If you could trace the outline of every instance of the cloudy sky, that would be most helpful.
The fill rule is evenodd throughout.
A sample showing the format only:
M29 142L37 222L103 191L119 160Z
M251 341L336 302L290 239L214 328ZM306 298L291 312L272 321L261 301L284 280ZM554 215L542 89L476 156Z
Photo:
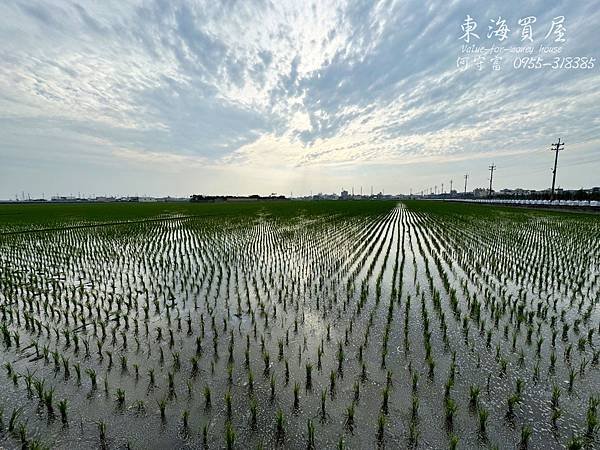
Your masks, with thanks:
M535 15L532 31L535 58L540 45L562 47L560 56L599 58L600 1L518 1L230 0L86 0L1 0L0 9L0 198L14 198L16 193L34 196L62 194L109 194L188 195L192 193L304 193L354 188L390 192L419 191L442 183L462 186L464 173L469 173L469 188L488 184L488 164L496 164L495 187L545 188L550 184L553 155L548 148L560 136L567 144L559 159L558 184L570 188L600 184L600 80L597 61L592 69L514 69L515 54L504 54L500 70L493 70L488 56L485 67L459 68L464 20L468 14L478 24L470 43L521 47L522 28L517 20ZM564 43L556 43L557 33L545 37L557 16L564 16ZM509 30L505 41L487 31L502 17ZM553 55L543 54L544 62L552 62Z

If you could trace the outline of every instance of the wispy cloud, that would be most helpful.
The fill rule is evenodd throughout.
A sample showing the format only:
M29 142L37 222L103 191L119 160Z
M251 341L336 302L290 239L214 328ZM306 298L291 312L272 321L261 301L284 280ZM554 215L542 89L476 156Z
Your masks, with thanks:
M478 18L480 34L485 34L489 19L501 15L513 23L523 15L536 15L541 25L560 13L567 18L568 41L563 51L572 56L597 56L595 43L600 10L582 2L491 2L457 1L334 1L304 2L259 0L214 2L173 0L123 1L96 1L6 0L0 6L0 133L10 136L0 146L14 164L39 153L44 137L51 136L54 149L61 134L73 160L81 157L76 142L92 142L95 157L110 163L121 160L151 165L263 169L271 165L290 171L303 167L340 167L358 164L400 164L475 158L495 152L500 157L544 145L559 132L591 144L600 138L599 118L600 88L598 70L515 70L507 60L505 71L459 71L455 65L460 48L460 25L466 14ZM33 128L39 139L27 139ZM510 37L519 40L515 26Z

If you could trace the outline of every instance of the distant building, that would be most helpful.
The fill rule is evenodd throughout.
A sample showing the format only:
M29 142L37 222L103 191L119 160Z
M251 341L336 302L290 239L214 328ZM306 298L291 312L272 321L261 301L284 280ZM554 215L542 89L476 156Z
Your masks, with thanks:
M51 199L52 202L77 202L82 201L84 200L74 196L53 196Z
M244 202L263 201L284 200L288 199L282 195L278 196L274 195L268 196L262 196L255 194L248 196L238 196L220 195L216 196L198 195L192 195L189 199L189 201L198 203L199 202L205 203L226 202Z
M481 188L475 188L472 193L474 197L479 198L487 197L489 194L489 189Z

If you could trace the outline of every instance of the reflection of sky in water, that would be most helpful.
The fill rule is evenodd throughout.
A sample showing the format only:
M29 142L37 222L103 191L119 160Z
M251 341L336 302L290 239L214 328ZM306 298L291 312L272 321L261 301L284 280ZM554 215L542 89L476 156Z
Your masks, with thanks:
M534 430L532 445L558 445L550 421L550 386L554 381L561 387L563 416L558 420L559 442L583 426L588 393L600 389L594 368L589 366L583 379L578 376L574 394L567 394L568 370L562 359L566 344L558 337L556 345L557 365L555 375L547 375L551 336L546 322L543 326L539 384L532 381L536 335L530 347L524 344L527 327L522 327L515 353L511 348L512 326L507 340L502 337L506 316L501 318L489 349L471 319L469 333L470 348L465 347L461 323L455 319L433 256L458 246L484 248L494 236L485 232L487 220L475 220L459 229L452 221L440 226L437 216L397 208L379 219L300 218L288 224L266 214L253 221L199 229L195 220L141 226L121 247L115 234L92 230L82 231L99 248L110 248L114 256L136 264L121 266L112 258L85 261L88 277L62 270L37 271L37 275L63 285L63 296L72 295L92 300L94 294L124 300L130 293L118 275L113 289L110 274L122 270L124 283L129 272L133 298L139 301L140 317L148 288L150 313L148 342L140 322L140 349L137 353L132 324L128 334L128 352L124 352L120 333L113 351L114 367L106 373L106 358L98 362L94 338L90 339L91 359L73 354L71 362L98 368L98 390L92 393L88 377L82 375L81 386L76 386L73 369L69 381L50 364L35 363L36 374L57 387L56 399L68 396L71 417L78 420L64 430L56 419L49 421L48 432L58 446L82 448L97 445L97 420L107 421L110 445L121 445L126 438L152 446L185 445L180 423L182 410L189 409L194 431L187 445L199 444L199 426L207 423L212 442L220 442L225 418L222 399L227 389L232 389L237 442L273 444L274 410L285 409L287 445L305 445L306 419L319 411L320 392L327 392L328 421L319 424L317 440L327 447L335 445L361 367L357 357L372 310L373 320L364 357L369 375L362 385L354 432L349 441L360 447L371 446L387 370L393 372L387 440L397 446L405 442L411 400L409 362L418 374L422 441L435 449L447 446L447 430L429 425L444 423L442 399L453 348L456 352L457 378L451 393L459 405L453 427L466 447L478 444L476 413L468 409L469 384L481 387L480 403L491 412L487 432L493 442L517 444L521 423L532 423ZM473 269L466 258L462 267L453 259L451 268L440 258L464 314L468 308L461 284L466 281L469 294L484 302L486 289L497 297L501 288L507 298L518 296L518 287L511 283L486 283L487 268ZM329 267L328 254L305 253L331 243L330 252L349 251L359 238L362 244L353 249L343 275L332 289L326 276L324 288L314 288ZM183 369L176 374L176 395L167 405L167 422L161 425L155 402L165 395L167 373L172 370L173 352L180 352ZM248 425L248 383L244 360L246 332L250 337L250 362L259 406L257 430ZM393 286L402 276L402 297L394 306L385 368L381 368L381 345ZM421 295L429 313L432 347L436 362L434 379L428 379L424 348ZM337 374L335 394L329 393L329 373L337 368L337 349L353 317L353 331L344 349L343 374ZM433 287L441 293L441 308L448 324L449 348L444 345L426 271L427 266L433 280ZM199 373L190 378L189 361L195 353L195 340L203 313L206 327ZM508 397L514 390L517 377L524 379L523 397L512 420L504 418ZM43 430L48 416L35 400L25 402L24 414ZM177 313L172 311L170 327L162 301L171 291L181 312L182 332L177 331ZM211 376L213 330L205 302L214 307L219 353ZM289 342L283 355L290 367L290 383L284 386L283 363L278 354L278 341L285 338L287 329ZM354 316L360 295L360 285L371 269L368 295L362 315ZM233 384L227 382L227 349L231 333L235 339ZM259 334L254 339L252 319L248 313L242 273L246 275ZM7 385L0 393L6 404L22 404L22 392ZM224 274L220 284L207 284L213 258L219 259ZM12 362L21 374L36 356L31 347ZM287 313L278 301L278 291L290 287L292 278L301 289L287 295ZM408 335L412 346L406 351L404 345L404 319L408 294L411 298ZM175 344L171 350L166 341L156 342L158 328L174 330ZM118 387L127 391L127 409L119 411L113 395ZM346 280L353 273L356 288L345 311L342 305L346 298ZM293 383L301 384L300 411L291 411ZM313 391L304 390L305 363L313 363ZM210 382L214 406L206 412L201 389ZM495 356L496 343L507 361L507 375L501 376ZM146 367L155 367L158 386L148 389ZM583 357L590 359L588 345L585 356L572 349L573 368L578 369ZM261 352L261 334L271 359L266 373ZM237 316L236 270L239 276L242 316ZM532 217L528 223L552 227L556 221ZM269 376L277 377L276 399L270 399ZM148 413L137 414L133 401L143 399ZM375 306L376 280L381 275L381 301ZM322 371L317 370L317 349L323 341ZM188 312L193 318L194 335L186 335ZM225 299L229 301L228 329L224 331ZM129 357L127 371L120 368L121 352ZM528 302L547 295L527 290ZM146 260L146 271L141 279L133 274ZM269 277L269 268L277 265L287 270ZM259 300L264 302L269 326L257 307ZM525 367L518 366L518 351L524 347ZM108 375L109 395L102 391L103 376ZM140 381L132 377L134 364L140 365ZM323 313L336 294L337 302L324 318ZM45 330L36 338L42 347L47 341ZM154 314L154 299L160 299L161 313ZM231 263L232 275L227 286L226 263ZM569 294L558 302L559 309L568 305ZM93 270L99 269L105 280L94 279ZM191 399L187 392L187 380L194 384ZM594 311L589 323L597 323L599 311ZM299 334L294 333L294 318L299 318ZM326 341L327 324L331 325L331 341ZM258 285L258 298L251 280L254 275ZM55 241L53 251L61 251L60 241ZM107 324L108 341L114 322ZM297 316L292 299L299 301ZM489 330L488 311L482 306ZM400 266L394 280L394 264ZM164 363L160 362L160 348L164 353ZM510 213L500 220L512 221ZM511 259L524 255L507 253ZM565 315L572 322L574 311ZM490 375L490 393L485 384ZM114 300L111 319L117 307ZM7 353L0 354L4 364ZM321 310L315 308L318 297ZM470 277L482 284L479 288ZM271 287L264 289L263 280Z

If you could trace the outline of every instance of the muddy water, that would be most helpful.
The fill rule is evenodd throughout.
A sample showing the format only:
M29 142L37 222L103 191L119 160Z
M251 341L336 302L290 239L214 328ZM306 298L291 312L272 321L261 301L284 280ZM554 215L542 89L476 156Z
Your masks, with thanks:
M518 448L523 424L532 426L530 448L562 448L572 435L583 434L589 395L600 392L598 369L592 362L597 340L599 315L597 307L576 334L572 324L582 313L552 287L519 283L480 259L477 250L502 237L506 224L485 230L475 218L460 227L450 219L400 205L385 215L353 220L325 215L282 222L265 215L247 220L185 219L163 223L132 225L130 229L103 227L18 237L4 243L3 276L1 304L13 315L4 320L10 332L20 334L20 346L1 347L0 360L18 374L16 384L4 376L0 391L4 424L0 444L8 448L21 446L18 433L7 431L12 409L21 408L17 422L26 425L26 440L36 439L51 447L174 448L225 447L227 422L234 428L236 448L274 447L307 448L307 421L315 423L315 448L334 448L341 438L349 448L390 447L447 448L452 433L459 438L459 448ZM512 301L525 291L525 311L533 311L540 298L546 303L559 295L556 344L552 348L549 321L536 317L531 345L526 341L527 327L522 323L513 349L514 318L505 310L496 328L484 298ZM26 385L27 370L54 390L53 410L49 410ZM449 392L458 407L451 422L446 419L443 397L454 353L456 378ZM597 274L589 272L581 310L598 298ZM552 385L559 386L561 415L555 426L550 422ZM509 263L543 264L533 254L529 259L517 248L504 254ZM432 377L426 362L424 310L428 318L429 340L436 367ZM523 389L512 414L507 414L507 401L520 377ZM474 297L482 302L483 332L469 309ZM530 232L544 247L542 223L529 221ZM489 411L486 433L479 432L478 407ZM68 398L68 422L62 423L57 401ZM478 406L469 405L469 386L480 387ZM593 328L597 334L579 351L577 340ZM50 329L25 328L26 314ZM460 313L457 317L450 303L450 288L456 291ZM390 376L388 409L382 416L382 397ZM62 358L55 367L52 350L69 359L68 375ZM71 337L68 346L63 330L79 335L78 352ZM276 430L276 411L284 414L284 432ZM384 367L381 352L389 316L387 349ZM86 368L97 371L97 387L93 389ZM313 364L311 387L306 386L306 364ZM73 310L87 321L85 327L74 324ZM569 371L577 370L574 387L569 393ZM458 261L456 250L465 248L474 250ZM561 340L563 321L571 326L565 341ZM419 400L417 417L411 415L413 396ZM385 417L383 435L378 436L378 416ZM125 390L125 403L118 404L116 390ZM212 392L210 406L204 399L205 386ZM165 418L160 415L159 401L166 400ZM231 394L231 413L226 410L225 394ZM106 424L106 438L100 439L99 424ZM299 390L299 405L294 406L294 384ZM256 420L251 417L251 398L256 402ZM535 347L538 337L544 340L538 357ZM579 288L571 285L567 297L577 295ZM549 369L552 350L556 356L555 369ZM510 215L499 220L524 224ZM447 339L443 337L441 312L447 327ZM596 259L598 248L583 248ZM349 421L348 409L354 402L354 419ZM551 220L544 224L561 232L560 227ZM568 361L563 355L569 344L573 347ZM321 393L325 393L325 415L321 409ZM187 429L182 423L185 410L189 415ZM77 379L75 364L81 365L81 380ZM89 357L81 341L89 339ZM192 357L198 357L197 370L192 370ZM155 385L150 384L149 370L154 371ZM412 386L414 374L419 375L416 390ZM44 345L50 352L47 362L43 356ZM500 360L506 361L506 372L502 374ZM537 381L533 377L535 364L539 366ZM439 310L432 298L439 294ZM98 355L97 341L105 341ZM355 383L361 391L355 401ZM323 350L319 369L318 350ZM598 444L591 435L589 445Z

